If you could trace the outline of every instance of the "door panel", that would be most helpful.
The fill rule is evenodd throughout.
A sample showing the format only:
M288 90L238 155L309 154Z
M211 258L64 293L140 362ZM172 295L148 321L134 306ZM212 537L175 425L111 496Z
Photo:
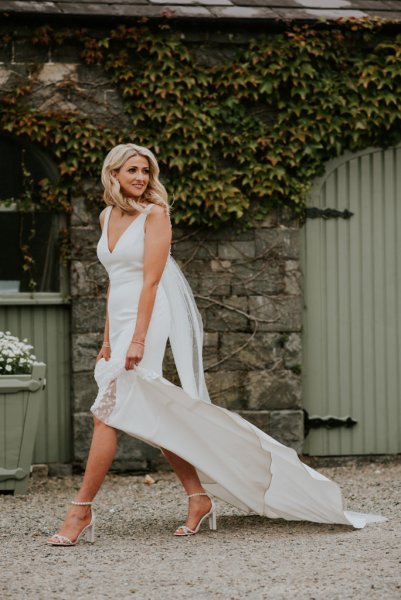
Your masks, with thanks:
M352 417L358 424L351 428L341 427L311 429L305 440L304 452L316 455L331 455L396 453L401 451L400 371L401 299L401 147L386 150L372 149L353 155L349 154L328 164L325 176L316 182L309 204L320 209L333 208L342 211L346 209L355 214L349 219L308 219L303 231L302 262L304 276L303 395L305 408L310 416Z

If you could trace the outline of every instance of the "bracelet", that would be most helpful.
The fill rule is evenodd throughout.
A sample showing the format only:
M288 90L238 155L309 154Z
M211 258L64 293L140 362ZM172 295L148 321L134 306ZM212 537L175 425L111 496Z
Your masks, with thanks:
M105 347L110 347L110 343L104 342L103 342L102 346Z
M145 346L145 343L140 341L132 340L130 345L134 343L135 343Z

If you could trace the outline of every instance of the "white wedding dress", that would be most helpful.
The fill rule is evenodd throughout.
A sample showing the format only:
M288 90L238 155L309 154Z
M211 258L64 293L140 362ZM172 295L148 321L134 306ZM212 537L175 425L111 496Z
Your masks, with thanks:
M111 354L110 360L101 359L97 362L94 374L99 391L90 411L105 423L154 446L170 450L194 465L205 489L215 496L248 513L256 513L270 518L344 524L360 528L371 522L387 521L387 517L344 510L342 495L338 485L320 473L300 461L296 451L280 443L235 413L210 403L203 377L201 352L195 348L193 359L197 366L185 362L188 358L188 334L183 335L185 315L174 299L174 282L189 286L170 254L160 282L147 334L143 360L133 369L125 371L125 356L134 332L139 298L143 279L144 223L153 205L151 204L126 228L111 253L108 244L108 224L112 207L107 207L102 235L97 246L98 258L107 270L110 281L108 308ZM162 363L168 337L175 342L173 349L182 387L174 385L162 376ZM200 322L194 317L192 327L203 328ZM198 311L192 304L187 310ZM191 351L194 340L189 340ZM196 338L199 345L199 329Z

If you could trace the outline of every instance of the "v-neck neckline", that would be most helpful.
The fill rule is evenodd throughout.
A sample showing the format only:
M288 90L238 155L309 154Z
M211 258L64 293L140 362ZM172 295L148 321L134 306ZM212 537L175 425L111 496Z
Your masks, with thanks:
M115 251L115 250L121 239L134 223L140 218L143 213L142 212L132 221L129 224L119 237L116 242L114 246L113 250L110 250L109 243L109 225L110 217L113 209L112 205L108 216L107 222L105 234L106 234L106 244L108 252L111 256Z

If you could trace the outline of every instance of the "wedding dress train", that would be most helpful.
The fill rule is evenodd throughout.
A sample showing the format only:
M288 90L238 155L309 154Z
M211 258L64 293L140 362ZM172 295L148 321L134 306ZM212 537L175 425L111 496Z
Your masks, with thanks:
M362 529L367 523L387 521L387 517L345 510L341 490L336 483L300 461L296 451L280 443L235 413L212 404L207 393L202 366L202 324L187 281L170 254L158 288L153 311L146 337L143 360L133 370L125 370L125 356L134 331L143 278L144 228L147 215L152 208L151 204L126 228L111 253L108 244L108 224L112 207L107 207L103 231L97 247L98 258L107 270L110 280L108 308L111 354L110 360L101 359L97 362L94 374L99 391L90 411L100 420L156 447L168 449L193 464L205 489L212 494L247 513L253 512L270 518L344 524ZM182 387L176 386L162 376L162 362L169 337Z

